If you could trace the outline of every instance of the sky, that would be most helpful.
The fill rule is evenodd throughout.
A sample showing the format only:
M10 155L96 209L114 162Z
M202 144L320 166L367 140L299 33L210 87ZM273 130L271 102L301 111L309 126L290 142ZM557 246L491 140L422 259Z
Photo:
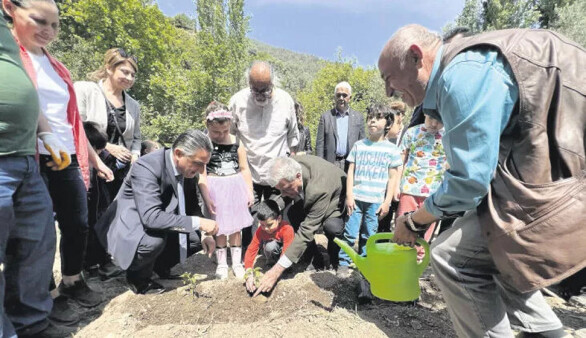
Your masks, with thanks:
M439 32L445 24L454 20L464 6L464 0L246 0L245 5L245 12L250 18L250 30L248 37L274 46L317 56L329 60L335 60L338 48L342 48L342 56L356 58L359 65L372 66L376 65L380 51L393 32L402 26L411 23L417 23ZM191 17L195 17L195 5L193 0L157 0L159 8L168 16L184 13Z

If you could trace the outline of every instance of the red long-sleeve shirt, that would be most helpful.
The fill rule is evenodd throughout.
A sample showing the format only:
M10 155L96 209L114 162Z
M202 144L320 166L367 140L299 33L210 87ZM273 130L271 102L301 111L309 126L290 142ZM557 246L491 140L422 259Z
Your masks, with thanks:
M255 258L262 243L272 240L276 240L283 243L283 248L282 253L284 253L293 240L294 236L294 231L292 226L285 221L281 221L277 229L274 233L270 234L266 232L260 227L257 230L247 250L245 255L244 262L245 269L251 268L253 267Z

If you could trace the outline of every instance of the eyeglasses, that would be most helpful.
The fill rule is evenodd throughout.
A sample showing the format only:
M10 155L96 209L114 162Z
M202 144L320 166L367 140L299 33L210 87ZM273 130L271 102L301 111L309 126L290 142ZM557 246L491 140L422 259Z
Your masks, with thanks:
M263 96L268 98L272 93L274 87L270 86L261 90L258 89L251 86L250 89L252 94L256 96Z
M132 60L136 63L138 63L137 57L133 55L128 54L123 48L118 48L118 52L120 56L124 58L128 58Z
M337 93L335 94L336 98L345 98L349 96L348 94L344 93Z

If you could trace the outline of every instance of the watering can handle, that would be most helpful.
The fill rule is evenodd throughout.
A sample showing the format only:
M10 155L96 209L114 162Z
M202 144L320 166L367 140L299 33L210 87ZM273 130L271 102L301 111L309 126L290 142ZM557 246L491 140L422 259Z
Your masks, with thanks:
M377 241L382 240L392 240L394 237L394 233L390 233L386 232L384 233L377 233L373 235L370 236L367 241L366 246L369 247L370 245L374 245Z
M425 251L425 255L422 261L418 265L418 274L421 276L428 265L430 260L430 250L429 245L423 238L418 238L416 242L423 247ZM368 238L366 245L368 247L375 244L378 240L392 240L394 237L394 233L376 233Z

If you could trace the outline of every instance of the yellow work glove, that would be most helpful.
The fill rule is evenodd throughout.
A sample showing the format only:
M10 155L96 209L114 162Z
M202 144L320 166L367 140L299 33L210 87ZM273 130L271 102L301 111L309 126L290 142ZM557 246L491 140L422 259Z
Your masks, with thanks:
M50 154L56 166L51 168L54 170L61 170L65 168L70 165L71 159L69 153L63 144L53 133L47 132L38 133L38 137L43 141L44 146Z

